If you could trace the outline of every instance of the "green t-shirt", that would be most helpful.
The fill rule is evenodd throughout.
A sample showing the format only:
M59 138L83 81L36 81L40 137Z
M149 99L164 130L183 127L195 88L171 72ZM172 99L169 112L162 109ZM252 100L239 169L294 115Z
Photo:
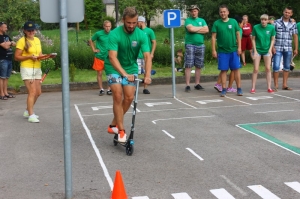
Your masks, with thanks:
M275 28L273 25L268 24L266 25L268 26L264 27L260 24L258 24L253 27L252 36L255 36L256 49L259 55L260 54L267 54L270 48L271 40L272 37L276 35Z
M298 37L298 50L300 50L300 34L299 36L300 32L300 22L297 23Z
M117 57L123 69L129 74L138 74L137 58L140 50L144 52L151 52L147 41L147 37L145 33L137 27L131 34L125 33L123 25L116 28L110 32L108 39L108 48L107 46L108 51L112 50L113 51L117 51ZM105 70L106 74L119 74L112 65L109 60L108 55L105 60Z
M99 59L103 60L107 57L108 53L107 49L108 39L109 33L107 33L103 30L100 30L93 35L91 39L92 41L96 41L96 48L100 50L99 51L98 53L95 53L95 57Z
M198 46L203 45L204 41L204 35L202 34L196 33L192 33L188 31L186 27L189 25L191 25L197 27L203 27L207 26L206 21L204 19L200 18L194 18L190 17L185 20L185 25L184 23L185 29L185 33L186 31L185 38L185 44L190 44Z
M240 39L242 38L243 29L240 27L239 26Z
M150 54L152 50L152 40L156 40L156 37L154 31L150 28L146 27L143 29L141 30L144 31L148 38L148 42L150 49ZM144 52L140 51L138 57L139 59L143 59L144 58L143 53Z
M224 53L229 53L237 51L237 43L236 32L240 30L240 28L236 20L231 18L229 18L227 22L223 22L222 19L219 19L213 23L212 32L215 33L216 33L217 44L218 50L216 51Z

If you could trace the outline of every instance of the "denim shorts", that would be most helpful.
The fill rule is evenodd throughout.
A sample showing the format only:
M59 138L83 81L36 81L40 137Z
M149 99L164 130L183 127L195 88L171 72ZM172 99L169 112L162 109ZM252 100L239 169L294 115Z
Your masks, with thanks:
M107 77L108 85L117 84L121 84L123 86L134 86L136 85L135 81L133 82L129 82L127 78L128 77L124 77L118 74L111 74L107 75ZM135 80L138 76L137 74L132 74L135 76Z
M283 59L283 70L286 71L290 71L290 66L292 58L292 51L276 51L275 55L273 57L273 72L278 72L280 69L280 63L282 57Z
M12 61L10 60L3 59L1 60L0 61L0 78L3 79L8 79L10 77L12 69Z
M239 56L237 52L233 52L229 53L218 53L218 70L224 71L231 70L235 70L241 68L241 66Z
M184 57L185 62L184 64L185 68L191 68L195 66L197 68L203 68L204 66L204 61L205 49L205 45L198 46L189 44L186 44L185 47L185 59Z

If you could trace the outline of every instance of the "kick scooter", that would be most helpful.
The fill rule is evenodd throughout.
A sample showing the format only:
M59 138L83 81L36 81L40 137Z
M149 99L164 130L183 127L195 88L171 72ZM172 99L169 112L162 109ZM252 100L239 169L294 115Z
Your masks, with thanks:
M136 87L135 96L133 102L133 110L132 117L131 128L130 132L129 137L128 137L126 142L119 142L118 139L118 134L115 134L113 142L115 146L118 144L119 144L125 147L126 153L129 157L130 156L133 154L134 148L134 140L133 140L135 120L136 113L136 109L138 101L138 95L139 83L144 81L140 79L135 79Z

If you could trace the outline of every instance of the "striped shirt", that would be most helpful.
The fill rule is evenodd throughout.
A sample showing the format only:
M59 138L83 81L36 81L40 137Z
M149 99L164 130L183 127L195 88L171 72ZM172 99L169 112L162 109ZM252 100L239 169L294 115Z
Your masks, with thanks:
M274 25L275 23L275 29L276 33L275 40L275 44L274 44L276 51L292 51L292 45L293 35L298 33L296 25L296 23L292 23L290 19L286 25L285 24L281 17L280 19L275 20Z

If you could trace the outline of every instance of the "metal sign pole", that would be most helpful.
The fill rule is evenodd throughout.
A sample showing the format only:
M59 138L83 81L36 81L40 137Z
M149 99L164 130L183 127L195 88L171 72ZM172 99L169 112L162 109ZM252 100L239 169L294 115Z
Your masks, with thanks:
M176 89L175 74L175 60L174 45L174 28L170 28L171 36L171 49L172 65L172 86L173 98L177 97L176 96Z
M72 161L71 144L70 121L70 103L69 80L69 69L68 46L68 37L67 22L68 24L67 17L67 0L60 0L60 32L61 46L62 80L62 92L63 114L63 131L64 147L64 151L65 185L65 199L72 199Z

